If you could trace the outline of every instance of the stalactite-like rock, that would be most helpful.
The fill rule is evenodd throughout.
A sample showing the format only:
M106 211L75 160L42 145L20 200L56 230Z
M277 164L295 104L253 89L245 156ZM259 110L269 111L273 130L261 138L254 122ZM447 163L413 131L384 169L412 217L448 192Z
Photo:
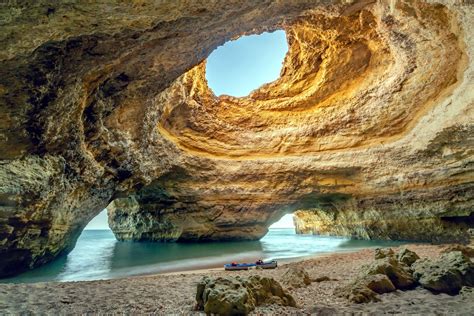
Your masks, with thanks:
M465 221L473 210L474 86L474 36L474 5L461 1L237 1L148 2L112 0L86 4L39 1L1 6L0 97L0 275L13 274L40 265L73 248L78 235L88 221L110 203L111 225L119 239L184 240L249 239L263 237L269 225L283 214L296 210L319 209L366 218L372 211L383 219L449 218L453 228L443 231L443 236L463 239ZM236 37L284 28L290 45L280 78L241 98L215 97L205 81L205 58L218 46ZM400 237L406 236L405 225L396 225ZM428 230L425 235L437 238L436 231Z

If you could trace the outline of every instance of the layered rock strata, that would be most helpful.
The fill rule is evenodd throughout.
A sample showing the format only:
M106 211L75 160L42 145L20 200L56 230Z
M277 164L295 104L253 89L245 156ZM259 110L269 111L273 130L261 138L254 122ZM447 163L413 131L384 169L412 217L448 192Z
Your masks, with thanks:
M287 212L312 209L367 214L374 211L382 218L451 218L453 225L462 226L473 210L474 86L474 38L469 30L474 29L474 5L460 1L236 1L149 2L112 0L84 6L77 2L16 2L1 6L0 103L0 276L8 275L39 266L72 249L84 225L110 203L111 225L119 239L154 240L191 240L254 239L265 235L268 226ZM242 98L216 97L205 83L205 58L218 46L238 36L285 29L290 47L279 78ZM463 239L464 229L448 229L444 235ZM405 225L398 225L400 239L411 233ZM437 230L426 235L437 236Z
M403 207L404 203L386 206L375 206L365 209L360 209L349 206L341 210L299 210L294 213L294 221L296 233L301 234L307 234L333 236L344 236L356 239L422 241L436 243L455 242L468 243L471 237L467 230L474 225L474 215L466 216L450 213L444 217L446 210L456 210L456 208L445 207L431 203L422 202ZM469 214L469 208L466 213Z

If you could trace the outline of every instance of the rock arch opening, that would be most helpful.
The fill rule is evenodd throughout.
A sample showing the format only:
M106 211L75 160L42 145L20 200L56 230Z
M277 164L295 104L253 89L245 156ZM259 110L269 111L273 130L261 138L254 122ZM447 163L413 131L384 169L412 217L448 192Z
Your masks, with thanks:
M284 214L279 220L269 226L269 229L293 229L295 228L294 215L292 214Z
M110 229L108 221L108 212L107 208L103 210L92 219L87 225L84 229L85 230L108 230Z
M284 30L278 30L271 33L265 32L261 34L249 35L243 36L235 40L230 41L219 47L210 54L206 61L206 78L210 89L216 96L225 95L237 97L243 97L265 84L276 80L280 75L284 59L288 51L287 39Z

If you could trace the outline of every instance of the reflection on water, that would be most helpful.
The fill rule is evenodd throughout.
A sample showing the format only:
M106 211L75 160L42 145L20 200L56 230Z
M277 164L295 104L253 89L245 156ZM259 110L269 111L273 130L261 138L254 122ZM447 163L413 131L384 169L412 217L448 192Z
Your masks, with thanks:
M233 261L254 261L261 258L266 259L278 259L302 257L323 253L350 251L368 247L395 246L401 243L391 242L353 240L345 238L316 236L310 235L296 235L293 229L271 229L269 233L259 241L251 242L178 243L153 243L117 242L110 230L85 230L80 237L74 250L67 256L62 257L47 265L25 273L13 278L0 280L2 282L72 281L115 278L133 275L188 270L209 267L218 267L225 263Z

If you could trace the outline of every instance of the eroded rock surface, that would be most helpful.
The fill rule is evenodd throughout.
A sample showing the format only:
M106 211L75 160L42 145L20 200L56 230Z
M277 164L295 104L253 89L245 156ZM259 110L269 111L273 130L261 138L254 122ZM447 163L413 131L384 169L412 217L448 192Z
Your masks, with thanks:
M474 287L474 263L460 251L454 251L442 255L438 260L418 260L413 266L414 276L423 287L434 292L441 293L445 293L453 295L459 293L463 286Z
M474 215L459 216L460 220L456 220L456 216L448 217L442 217L443 213L451 207L441 207L435 201L445 196L431 198L416 203L410 207L404 208L398 204L381 207L372 207L368 209L354 209L350 208L339 210L300 210L294 213L294 220L297 233L336 236L346 236L357 239L392 240L420 241L437 243L454 242L468 243L472 237L467 230L474 225ZM468 197L469 203L472 203L472 197ZM409 199L415 199L414 195ZM466 210L467 215L470 211Z
M470 258L474 258L474 247L470 246L463 245L459 244L454 244L448 246L441 251L441 253L449 253L455 251L459 251L465 256Z
M407 249L403 249L396 255L391 248L377 248L374 254L374 261L368 265L361 267L358 276L346 285L335 290L335 295L348 299L350 302L359 304L379 301L378 294L383 294L392 292L398 290L406 290L415 288L417 282L412 274L413 272L409 266L404 261L409 253L411 258L419 257L415 253Z
M398 252L396 256L397 260L403 263L409 267L411 267L416 261L420 259L420 257L414 252L406 248L401 248L399 252Z
M421 258L414 252L403 247L396 255L391 248L376 249L373 262L360 268L359 275L345 286L336 289L334 294L357 304L380 301L378 294L384 294L399 290L412 290L418 285L436 294L443 293L451 295L460 295L462 300L470 298L473 293L472 289L474 285L474 263L460 251L453 250L445 253L435 259Z
M290 294L286 293L278 282L271 278L254 275L246 278L240 277L225 277L211 278L207 277L203 278L197 286L196 300L197 302L197 310L203 310L206 314L229 315L246 315L260 305L265 304L277 304L285 306L296 306L295 300Z
M119 239L156 240L257 239L265 234L268 226L290 211L317 209L336 216L333 221L345 229L344 235L378 238L463 240L472 217L473 195L474 101L474 36L474 5L461 1L254 1L160 1L103 1L84 4L38 0L31 4L12 2L1 6L0 90L0 276L18 273L45 263L72 249L80 232L94 216L113 201L111 225ZM278 29L286 30L289 47L280 78L242 98L216 97L205 83L205 59L218 46L235 37ZM351 218L358 226L348 226Z
M311 280L308 274L303 268L295 266L291 266L282 276L282 282L285 286L293 288L298 288L306 286L311 284Z

